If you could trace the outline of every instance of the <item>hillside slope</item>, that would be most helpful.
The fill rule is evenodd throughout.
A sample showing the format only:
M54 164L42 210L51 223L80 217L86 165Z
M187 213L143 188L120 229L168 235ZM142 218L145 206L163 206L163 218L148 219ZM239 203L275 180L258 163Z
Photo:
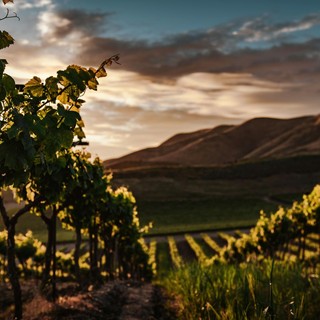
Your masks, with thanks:
M290 119L257 118L247 121L242 124L234 126L229 125L219 126L212 129L205 129L189 133L178 134L172 137L157 147L144 149L116 159L107 160L104 164L106 168L119 169L123 168L153 166L165 165L194 166L213 166L229 164L244 161L254 161L267 158L285 158L293 156L308 154L320 154L320 115L316 116L308 116Z
M224 227L244 227L256 222L261 210L272 212L281 204L300 198L302 194L309 193L315 185L320 183L320 116L307 116L286 120L263 118L253 119L236 126L221 126L211 129L205 129L194 132L175 135L157 147L141 150L120 158L111 160L105 162L106 171L113 171L113 187L125 185L132 191L136 199L142 224L154 222L153 233L160 233L214 229Z

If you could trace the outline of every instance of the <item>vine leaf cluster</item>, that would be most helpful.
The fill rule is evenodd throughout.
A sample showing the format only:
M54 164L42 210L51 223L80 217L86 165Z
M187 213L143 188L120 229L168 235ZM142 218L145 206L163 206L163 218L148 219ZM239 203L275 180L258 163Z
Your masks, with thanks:
M114 193L108 188L109 182L104 176L104 171L99 159L90 162L88 154L72 151L74 138L80 140L85 137L84 124L81 115L81 109L85 101L82 99L87 90L97 90L99 83L98 79L107 76L107 69L114 63L119 64L119 55L114 55L101 63L97 68L72 65L43 80L35 76L24 85L22 90L16 85L15 81L5 70L8 62L4 59L0 60L0 212L7 234L6 253L8 275L12 288L15 304L15 319L22 319L22 303L18 269L16 263L16 226L21 216L33 212L47 224L48 238L46 257L45 274L50 276L50 267L55 272L56 265L55 254L56 232L56 222L58 218L80 235L76 245L81 244L81 232L87 232L92 242L90 253L91 264L95 269L98 265L97 254L97 242L102 233L98 223L103 223L112 229L111 236L103 238L104 248L112 252L110 248L115 246L130 258L131 263L137 260L140 255L144 257L141 248L135 243L141 235L137 221L136 211L131 198L124 190ZM9 215L1 192L10 189L14 194L16 199L23 203L22 207ZM0 30L0 51L14 44L14 40L8 32ZM130 268L128 260L119 262L128 274ZM126 251L131 244L137 248L128 255ZM119 238L126 239L126 245L120 245ZM7 11L5 18L17 17ZM139 262L143 264L146 259L142 258ZM4 4L14 1L3 0ZM112 240L116 234L118 241ZM77 268L77 255L74 259ZM108 261L115 258L108 256ZM112 269L108 269L111 274Z

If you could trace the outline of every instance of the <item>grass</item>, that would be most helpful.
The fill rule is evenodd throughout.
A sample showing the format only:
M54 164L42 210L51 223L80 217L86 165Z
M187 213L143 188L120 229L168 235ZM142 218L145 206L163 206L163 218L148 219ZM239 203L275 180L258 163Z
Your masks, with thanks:
M268 212L277 209L277 205L260 199L234 197L236 198L219 197L214 197L210 199L187 201L146 201L138 202L138 209L141 225L148 224L151 220L154 226L149 233L154 234L167 234L181 232L201 231L214 229L235 228L245 227L254 225L259 217L260 210L263 209ZM34 215L26 213L20 218L16 229L17 233L21 232L24 233L30 229L39 240L45 242L47 238L47 233L46 226L40 218ZM71 241L75 239L74 232L65 230L58 223L57 230L57 240L60 242ZM2 219L0 219L0 230L4 230Z
M137 200L138 210L142 226L152 221L155 227L149 233L154 234L162 234L179 233L217 229L238 228L251 226L256 223L261 209L266 212L275 211L278 206L276 202L290 202L295 199L300 199L302 190L307 190L314 184L313 180L318 181L320 155L311 155L284 159L261 161L254 163L244 163L221 167L165 167L130 170L114 173L113 183L129 186ZM26 214L20 220L17 226L17 232L25 232L30 228L41 241L46 241L46 227L39 218ZM70 241L74 239L74 233L63 229L58 225L58 241ZM0 219L0 230L3 229L2 219Z
M261 208L267 212L276 210L278 205L259 199L234 197L236 198L219 197L213 197L210 199L187 201L148 201L138 203L138 211L140 215L141 224L145 224L152 220L154 226L150 233L155 234L166 234L178 232L182 232L201 231L214 229L235 228L246 227L254 225L258 219Z
M168 270L170 270L172 266L171 264L171 260L169 254L169 246L167 242L158 242L157 245L156 256L157 274L157 278L160 279L164 278L167 276Z
M133 193L137 200L138 210L143 224L153 221L154 227L151 233L156 234L166 234L178 232L202 231L210 229L237 228L254 225L258 218L261 209L266 212L275 211L279 204L291 204L292 200L301 198L301 194L310 192L320 178L319 163L320 155L306 155L281 159L272 159L246 163L241 163L215 167L211 166L205 167L197 166L189 167L169 165L165 166L134 168L114 172L113 183L119 186L124 185L128 186Z
M207 180L218 179L255 179L273 175L292 173L301 174L319 172L319 166L320 154L313 155L303 155L284 158L263 159L255 161L234 163L221 166L184 166L171 164L163 165L155 165L147 167L137 167L115 171L114 176L115 179L132 178L137 179L153 177L166 177L178 179L184 178L193 179L198 179L198 178Z
M272 281L272 301L270 295L270 275L272 262L268 260L260 264L226 265L213 265L205 267L197 263L190 264L171 272L162 282L170 293L179 296L181 300L183 313L182 318L189 319L295 319L316 320L320 312L320 282L319 277L310 277L299 263L287 263L275 262ZM271 318L271 306L275 317Z

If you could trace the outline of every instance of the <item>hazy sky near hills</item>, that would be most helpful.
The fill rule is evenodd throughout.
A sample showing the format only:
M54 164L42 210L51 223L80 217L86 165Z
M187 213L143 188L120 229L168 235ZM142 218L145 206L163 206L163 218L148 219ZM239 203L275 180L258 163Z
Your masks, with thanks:
M320 113L320 0L293 1L281 0L200 0L196 1L168 0L157 1L143 0L56 0L15 0L15 4L0 7L3 16L7 8L18 13L21 20L12 19L1 21L1 30L7 30L16 40L15 45L2 51L2 58L8 59L7 73L12 74L18 83L23 83L35 75L44 79L70 64L79 64L85 66L98 66L100 62L112 55L119 53L121 65L112 66L106 79L101 80L98 92L87 92L82 112L90 151L104 159L115 157L146 147L155 146L176 133L187 132L223 124L237 124L254 117L275 117L286 118Z

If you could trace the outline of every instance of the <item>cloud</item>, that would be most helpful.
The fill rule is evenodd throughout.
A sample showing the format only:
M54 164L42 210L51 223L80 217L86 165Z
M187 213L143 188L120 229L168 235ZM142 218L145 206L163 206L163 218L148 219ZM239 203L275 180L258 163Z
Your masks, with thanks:
M98 92L87 92L86 98L89 103L83 107L85 123L92 133L108 136L107 132L113 132L112 139L123 137L128 140L132 136L136 137L138 132L149 132L144 138L151 141L155 139L160 143L159 139L163 137L163 133L157 136L152 134L157 130L165 132L163 126L167 126L171 120L170 130L178 132L189 127L189 131L197 125L201 128L207 126L212 127L218 121L225 123L238 123L250 118L263 116L284 117L289 114L296 116L304 114L315 114L318 110L317 94L315 86L306 93L300 84L284 83L280 84L259 79L250 74L222 74L196 73L184 76L178 78L174 85L165 82L158 83L132 72L112 70L110 77L103 80ZM194 124L190 119L197 119ZM127 144L129 148L133 144Z
M139 106L139 110L148 112L154 110L158 112L181 112L187 114L207 115L221 117L225 119L237 117L240 119L244 119L265 114L273 114L273 116L283 116L284 112L276 107L282 108L288 114L293 114L296 107L305 105L303 112L311 114L317 113L318 108L317 99L317 84L310 83L306 89L305 84L288 82L276 83L272 81L259 79L251 74L239 73L222 73L218 74L206 73L195 73L179 77L174 83L168 82L159 83L133 72L112 70L110 77L102 80L98 92L87 91L86 98L91 103L100 105L105 101L106 105L118 106L119 109L113 108L107 115L113 124L118 115L116 111L125 108L128 118L132 117L127 106ZM134 129L132 125L126 124L125 129ZM116 122L116 126L121 125ZM106 109L102 108L99 112Z
M289 37L291 34L296 32L310 29L320 24L320 13L310 15L306 16L299 20L290 22L271 24L267 16L259 17L249 21L247 21L239 28L233 32L234 35L241 38L243 40L248 42L267 41L277 39L283 40L285 37Z
M87 138L90 143L88 150L92 152L97 152L102 159L112 158L129 153L142 148L156 146L173 135L179 132L188 132L218 125L221 123L237 123L238 119L228 119L221 117L208 115L206 116L184 112L183 110L168 110L158 111L155 107L154 109L146 110L137 106L121 106L111 103L103 103L101 102L90 106L85 112L86 105L83 109L83 115L86 125L85 130ZM91 107L96 111L92 112Z
M22 1L17 1L15 4L15 6L19 9L30 9L46 7L53 5L53 1L51 0L26 0Z
M103 13L92 13L77 9L72 9L68 10L60 10L62 11L51 10L43 12L40 16L38 27L44 41L51 43L69 38L71 34L76 34L79 39L80 40L84 38L96 35L103 31L105 24L104 24L106 17L111 14Z
M44 47L35 43L34 45L27 43L27 44L16 42L14 45L4 50L2 54L4 58L8 61L8 65L6 67L6 72L12 76L13 76L17 83L25 83L34 76L38 76L43 80L50 76L56 76L58 70L64 70L70 62L70 58L68 56L68 50L61 52L61 49L57 48Z
M174 43L166 44L155 44L151 45L141 42L126 42L113 39L96 38L89 42L82 50L80 59L83 64L90 65L94 62L95 64L116 53L120 53L121 61L121 69L136 72L160 82L164 79L168 80L192 73L198 72L215 73L248 73L265 80L271 80L277 82L287 81L291 79L299 80L303 81L315 72L320 75L319 51L320 47L320 39L314 39L304 43L298 43L294 44L286 43L263 50L243 49L227 54L222 53L212 49L205 51L205 46L199 46L195 52L188 54L189 47ZM185 52L183 55L179 52Z
M92 34L97 34L104 29L104 21L108 14L102 13L92 13L79 10L69 10L57 11L56 6L50 1L43 0L39 2L25 2L23 8L39 8L36 10L32 10L19 21L19 25L12 25L17 29L12 33L17 40L15 44L2 52L9 63L8 69L18 82L22 83L36 75L42 78L45 78L51 75L55 75L57 70L64 69L67 65L76 63L81 64L77 58L78 54L82 51L82 47Z
M250 74L239 74L224 73L220 74L204 73L195 73L179 77L174 84L170 82L155 82L151 79L133 72L112 70L109 78L103 79L98 92L87 92L85 98L87 102L82 109L83 118L86 125L85 131L92 150L97 150L103 159L119 156L147 146L156 146L174 134L180 132L188 132L205 128L211 128L220 124L238 124L250 118L267 116L278 118L286 118L318 113L318 99L315 93L317 89L316 85L310 86L307 92L301 84L283 83L276 83L259 79Z
M103 60L116 53L121 53L121 66L112 66L109 77L99 80L101 84L97 92L88 91L84 98L87 102L81 110L86 126L85 131L92 151L99 154L103 159L119 156L146 146L156 146L174 134L212 127L221 124L236 124L253 117L268 116L285 118L307 114L315 114L319 112L318 99L319 95L318 80L320 76L320 39L313 39L303 42L283 42L284 36L288 41L300 30L307 30L318 24L318 15L308 16L298 21L280 24L272 24L264 17L243 21L235 21L206 30L200 30L173 35L152 43L141 40L122 40L103 36L103 29L108 21L109 13L90 13L78 10L66 10L58 11L54 6L43 6L36 17L41 34L38 42L18 42L13 46L3 51L3 57L9 61L7 72L22 82L37 74L43 79L72 63L90 66L98 66ZM262 41L263 37L270 44L261 48L245 47L246 44Z
M39 14L38 30L41 34L42 48L49 48L53 51L60 50L60 54L77 61L77 63L88 66L97 65L102 61L115 54L120 53L121 59L121 70L136 72L142 75L152 78L154 82L168 81L181 76L197 72L208 73L248 73L265 80L269 80L277 82L286 81L291 78L302 79L315 72L319 73L319 61L320 39L312 39L301 43L294 42L294 37L298 31L310 29L320 24L320 14L314 14L303 17L299 20L282 23L273 23L266 15L252 19L231 21L206 30L197 30L165 37L160 41L154 42L139 40L123 40L102 36L104 29L110 22L109 18L113 13L101 12L87 12L79 9L61 10L51 7ZM250 43L264 41L268 44L263 46L250 47Z
M304 42L294 42L296 31L309 29L320 23L320 15L314 14L303 18L299 21L277 24L271 24L264 16L245 22L235 21L206 30L194 31L163 38L162 41L151 43L147 41L131 41L100 37L92 37L81 49L80 62L89 66L93 61L97 63L116 53L120 53L123 70L137 72L142 75L151 77L156 81L161 81L165 78L170 79L197 72L216 73L250 73L262 79L279 82L298 77L302 79L317 70L319 73L319 59L320 39L310 39ZM250 47L250 43L262 41L267 41L269 45ZM283 41L285 36L287 41Z
M102 89L96 93L94 100L90 95L86 96L87 102L82 109L82 114L86 125L85 130L90 146L89 150L94 150L104 159L111 158L126 154L142 148L156 146L176 133L193 131L206 128L210 128L222 124L238 124L248 119L267 116L278 118L284 118L300 116L307 114L316 114L318 110L318 101L314 95L303 91L300 87L287 84L279 87L272 83L264 83L246 74L243 78L240 74L236 76L230 74L222 75L212 80L213 88L220 87L218 91L210 90L209 85L201 85L201 83L211 83L212 74L196 74L179 78L174 87L164 83L150 95L152 83L144 82L122 96L117 94L123 90L118 79L118 84L114 84L114 71L107 85L102 84ZM129 74L131 83L139 83L139 75ZM134 100L138 105L128 105L131 95L135 95ZM123 73L122 77L126 78L127 74Z

